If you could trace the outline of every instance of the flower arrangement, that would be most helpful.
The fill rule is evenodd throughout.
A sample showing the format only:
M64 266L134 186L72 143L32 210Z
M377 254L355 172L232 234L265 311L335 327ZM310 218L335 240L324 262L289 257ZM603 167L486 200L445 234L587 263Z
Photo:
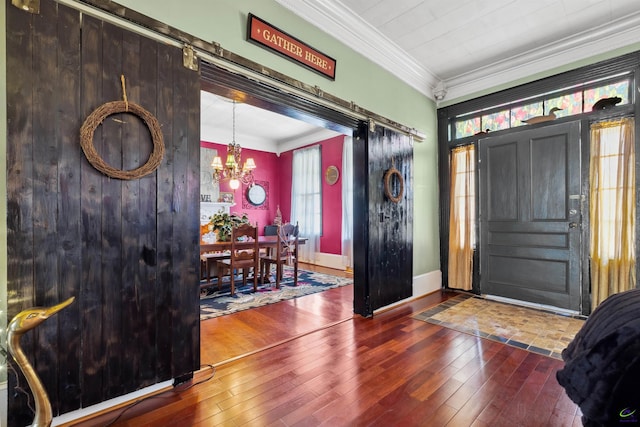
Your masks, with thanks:
M236 213L230 214L221 210L209 218L212 230L217 233L217 241L229 241L230 239L232 227L242 224L249 224L249 219L246 213L242 213L242 215L234 214Z

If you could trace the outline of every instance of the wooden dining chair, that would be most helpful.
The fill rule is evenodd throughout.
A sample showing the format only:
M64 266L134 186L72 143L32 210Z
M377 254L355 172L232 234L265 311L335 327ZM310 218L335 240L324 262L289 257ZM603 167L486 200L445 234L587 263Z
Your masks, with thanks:
M221 290L222 279L227 271L230 277L231 296L235 295L235 273L242 269L243 283L246 286L249 272L253 272L253 289L257 292L258 274L260 262L258 238L258 227L256 222L256 225L246 224L242 224L232 228L231 235L231 248L229 258L217 261L218 286Z
M298 272L298 252L299 242L298 238L299 230L298 224L294 225L289 223L278 226L278 236L275 250L265 255L261 256L260 263L260 271L263 282L271 273L271 266L276 265L276 288L280 288L280 283L283 276L283 264L292 265L294 269L294 286L297 286Z

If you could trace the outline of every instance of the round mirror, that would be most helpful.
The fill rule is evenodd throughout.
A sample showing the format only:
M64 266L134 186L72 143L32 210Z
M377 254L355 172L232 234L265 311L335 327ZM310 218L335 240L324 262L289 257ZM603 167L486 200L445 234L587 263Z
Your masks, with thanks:
M263 204L266 200L266 192L263 186L255 183L247 189L247 199L251 204L255 206L259 206Z

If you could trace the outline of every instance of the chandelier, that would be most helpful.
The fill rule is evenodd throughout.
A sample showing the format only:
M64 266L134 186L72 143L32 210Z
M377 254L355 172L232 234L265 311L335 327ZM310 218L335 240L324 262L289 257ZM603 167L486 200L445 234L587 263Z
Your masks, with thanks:
M239 188L241 182L246 185L250 185L254 183L253 170L257 168L253 158L247 158L244 164L240 167L242 163L241 156L241 146L235 142L235 112L236 102L234 99L233 104L232 140L227 149L227 157L224 166L220 156L215 156L211 165L213 169L213 180L218 183L223 180L228 179L230 188L234 190Z

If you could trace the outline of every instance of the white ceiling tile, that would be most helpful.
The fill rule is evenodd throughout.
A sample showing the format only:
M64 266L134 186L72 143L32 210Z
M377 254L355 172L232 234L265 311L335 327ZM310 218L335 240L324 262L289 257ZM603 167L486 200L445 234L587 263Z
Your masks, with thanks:
M348 8L362 16L370 9L378 7L380 4L385 2L385 0L342 0L341 3Z
M421 3L421 0L398 0L394 2L382 2L362 13L362 17L373 26L379 29L389 22L402 15L412 10Z
M422 3L411 9L406 10L384 24L379 28L381 32L391 39L398 41L404 38L403 36L409 34L419 28L424 27L428 27L432 25L436 18L431 13L430 9L423 3Z

